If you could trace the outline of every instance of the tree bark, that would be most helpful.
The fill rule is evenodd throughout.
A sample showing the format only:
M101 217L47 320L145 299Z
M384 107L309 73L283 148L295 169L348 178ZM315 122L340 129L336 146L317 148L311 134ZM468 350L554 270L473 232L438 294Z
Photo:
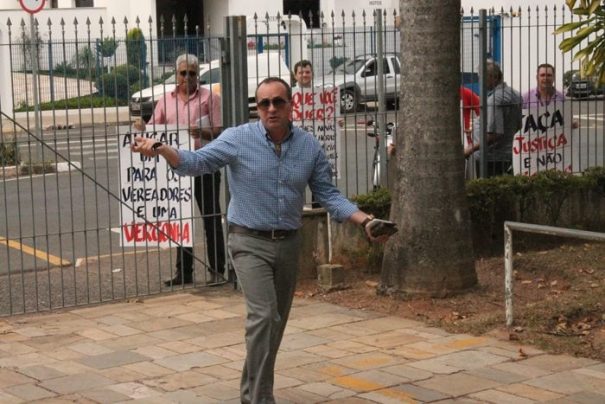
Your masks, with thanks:
M401 108L397 127L396 146L396 177L391 210L391 218L401 230L386 244L379 292L404 297L408 295L427 295L439 297L467 290L477 283L471 237L470 219L465 190L463 151L460 132L460 0L400 0L401 18L401 60L402 64L400 104Z

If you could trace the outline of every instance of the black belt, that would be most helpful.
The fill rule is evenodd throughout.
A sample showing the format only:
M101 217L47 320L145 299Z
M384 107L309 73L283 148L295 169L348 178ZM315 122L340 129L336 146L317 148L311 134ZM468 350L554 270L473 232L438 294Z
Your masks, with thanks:
M229 232L240 234L245 234L271 240L282 240L290 237L295 234L299 230L282 230L278 229L272 230L258 230L252 229L234 224L229 222Z

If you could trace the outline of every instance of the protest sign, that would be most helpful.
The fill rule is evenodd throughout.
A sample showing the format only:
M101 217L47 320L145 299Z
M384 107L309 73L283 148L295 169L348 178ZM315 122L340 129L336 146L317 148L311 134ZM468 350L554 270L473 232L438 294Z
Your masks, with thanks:
M316 86L309 89L297 87L293 87L293 96L292 100L293 110L292 112L293 124L312 134L321 144L332 169L333 177L340 179L340 162L338 157L341 146L340 126L339 89L331 86Z
M577 172L579 168L578 154L580 150L577 130L572 128L573 118L571 108L571 103L559 103L541 106L523 110L522 126L514 138L512 148L513 174L532 175L538 172L553 169L568 172Z
M119 161L120 165L121 231L120 246L131 247L137 245L167 247L178 245L193 246L192 200L194 195L193 190L192 177L181 177L175 174L163 158L158 157L150 158L137 153L132 153L130 147L136 135L151 138L176 148L191 150L194 145L187 130L180 130L174 125L157 125L154 129L143 133L132 131L129 126L120 126L118 133L120 157Z

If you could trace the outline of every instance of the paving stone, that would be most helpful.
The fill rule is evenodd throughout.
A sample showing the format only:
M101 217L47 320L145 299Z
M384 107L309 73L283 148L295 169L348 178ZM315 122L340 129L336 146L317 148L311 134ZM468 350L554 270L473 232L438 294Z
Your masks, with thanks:
M324 379L328 377L336 377L340 376L349 375L358 372L358 370L353 369L329 362L322 362L324 361L300 367L294 368L292 369L303 369L313 371L323 375Z
M195 313L189 312L187 312L176 316L177 318L188 322L197 323L202 323L212 321L216 319L200 313L194 312Z
M475 376L493 380L500 383L509 384L520 382L526 379L525 377L518 374L512 373L489 367L484 367L480 368L475 368L464 372L464 373Z
M161 366L178 371L183 371L188 370L194 367L202 367L226 363L225 359L212 355L201 352L190 353L177 355L156 360L155 363Z
M437 354L419 349L415 347L411 347L410 345L406 345L389 350L389 354L395 355L403 358L411 360L415 360L428 359L437 356Z
M532 386L522 383L508 384L510 385L499 386L497 390L509 393L518 396L541 402L546 401L554 400L562 397L563 395Z
M4 369L0 368L0 388L3 388L16 385L28 383L35 383L36 381L35 379L28 377L24 375L8 369Z
M54 397L57 394L43 388L39 387L34 384L29 383L27 384L22 384L14 386L5 387L5 391L12 395L13 395L27 401L31 401Z
M314 383L324 381L327 379L326 375L304 367L294 367L296 368L284 369L276 371L276 375L279 374L288 377L292 377L297 379L304 383Z
M382 371L396 375L401 378L401 382L411 382L428 379L433 376L433 373L407 365L408 364L403 364L399 365L391 366L383 368L382 367Z
M9 394L0 390L0 403L5 404L16 404L20 403L25 402L25 400Z
M381 348L391 348L409 344L424 340L424 338L414 335L406 334L396 331L392 331L383 333L360 337L351 340L362 344L375 346Z
M320 382L315 383L309 383L302 385L297 388L299 390L303 390L325 398L335 399L342 398L350 397L356 394L355 391L331 384L332 383Z
M71 394L76 392L85 391L102 387L112 384L112 380L98 374L92 373L83 373L47 380L39 383L40 386L46 389L62 394Z
M98 389L79 393L83 396L89 399L99 403L117 403L131 400L130 397L112 390L108 389Z
M205 403L214 402L205 397L201 397L196 394L192 391L188 390L180 390L176 391L163 394L161 397L171 403L188 404L188 403L193 404Z
M149 333L150 332L176 328L179 327L190 324L190 322L179 319L175 317L170 317L168 318L155 318L151 321L143 321L133 322L128 325L131 327L137 329L141 331Z
M33 352L27 354L11 356L0 358L0 368L12 368L16 369L33 366L39 365L43 365L53 361L52 359L48 357L37 352Z
M106 347L93 342L80 342L82 343L73 344L67 348L84 355L92 356L95 355L108 354L114 351Z
M181 389L188 389L217 382L217 379L214 377L190 370L190 371L175 373L156 378L149 380L145 380L144 384L158 390L168 391L169 392Z
M605 403L605 394L598 394L594 392L590 392L584 391L585 392L575 393L566 397L559 399L562 403L564 401L568 403L586 404ZM557 400L553 401L556 402Z
M125 367L113 367L115 368L104 369L98 373L112 380L116 383L122 383L135 381L143 379L147 376L129 369Z
M394 365L398 363L398 357L388 355L378 352L369 352L371 353L360 354L343 358L335 359L331 362L350 368L363 370L386 367Z
M101 328L102 331L113 334L114 336L118 336L122 337L125 336L134 335L140 333L141 331L123 324L113 324L115 325L110 325L106 327Z
M277 403L307 403L311 404L316 403L325 402L326 398L308 391L302 390L298 388L287 388L283 389L274 389L274 395Z
M441 392L450 396L456 397L483 390L495 387L501 384L495 381L461 373L449 375L439 375L427 380L416 382L417 385L425 388Z
M301 333L292 334L284 336L284 337L280 346L280 351L290 351L299 350L329 343L330 341L324 338L318 337L303 332Z
M36 349L32 347L21 342L12 342L10 343L6 343L0 344L0 351L13 355L17 355L30 353L36 351Z
M124 395L133 399L145 399L158 396L162 393L141 383L133 382L129 382L108 386L107 388L111 390Z
M321 317L317 315L301 318L295 318L289 322L293 326L306 330L310 330L328 327L333 326L340 324L346 324L358 321L358 319L354 317L347 315L335 313L322 313Z
M275 374L274 387L275 389L279 389L288 388L301 385L302 383L299 379L292 377L285 376L281 374Z
M161 366L155 363L147 362L139 362L123 366L124 369L130 370L139 373L148 377L155 377L162 376L168 374L174 373L175 371L166 367Z
M45 336L49 335L49 333L42 328L40 327L24 327L20 328L16 328L12 331L21 335L29 338Z
M234 387L228 384L220 382L211 384L198 387L192 390L197 394L206 396L224 403L225 400L239 399L240 396L239 387Z
M603 387L605 385L601 379L596 379L569 371L565 371L526 381L525 383L536 387L563 394L572 394L584 391L590 391L595 389L600 383Z
M214 349L204 350L206 353L220 357L229 361L244 359L246 356L246 352L233 347L223 347Z
M133 363L148 361L150 358L132 351L118 351L100 355L84 357L77 361L87 366L96 369L104 369L121 366Z
M77 332L77 334L83 337L96 341L100 341L108 339L111 339L116 337L116 335L102 330L97 328L91 328L93 329L88 329L82 330Z
M410 395L400 390L394 389L383 389L359 395L362 398L366 398L379 403L386 404L409 403L416 403L417 401Z
M233 313L229 311L220 309L216 309L212 310L204 311L204 315L219 320L233 318L241 318L242 316L238 314Z
M593 365L598 363L597 361L589 359L573 357L566 355L541 355L539 356L529 358L521 362L525 365L549 371L550 373L573 369Z
M342 331L342 330L331 327L329 328L324 328L312 330L308 330L304 331L309 335L312 335L332 341L339 341L348 340L356 336ZM347 329L344 326L343 329Z
M529 379L546 375L552 373L547 370L545 370L538 368L525 365L524 362L507 362L499 364L493 365L492 368L520 375Z
M357 327L369 328L378 332L383 332L390 331L398 329L406 329L423 325L418 322L413 320L409 320L404 318L391 316L385 316L387 317L374 318L357 322L353 325Z
M137 349L133 351L139 354L155 360L155 359L159 359L167 357L176 355L176 352L157 346L144 346Z
M215 377L221 380L225 380L238 379L241 377L241 371L237 371L229 368L222 365L211 366L200 368L192 369L197 372Z
M501 391L491 389L475 393L469 396L489 403L508 404L529 404L534 403L534 401Z
M18 372L32 378L38 381L65 376L65 373L60 372L55 369L40 365L20 369Z
M277 357L275 369L280 370L290 368L297 367L319 362L324 359L320 356L316 355L303 351L292 351L288 352L280 352Z
M418 361L409 365L411 366L429 371L433 373L439 373L444 374L453 373L460 370L466 370L484 367L504 362L509 360L508 358L483 352L472 350L465 350L467 351L456 352L439 356L434 358Z
M150 337L152 336L143 333L102 341L99 344L113 351L118 351L133 350L139 347L143 346L156 345L165 341L158 338Z
M47 353L46 351L46 355L51 358L58 361L71 360L75 360L81 358L83 354L72 350L68 348L60 348Z
M330 343L326 345L328 347L342 350L357 354L362 353L373 352L379 350L375 347L366 345L358 342L350 341L342 341Z
M71 375L83 373L93 372L94 370L80 363L69 360L59 361L49 363L45 366L56 370L66 375Z
M243 330L238 331L220 333L213 335L208 335L192 338L187 340L187 342L206 349L215 348L240 344L244 344L244 334Z
M446 399L450 397L450 396L443 393L437 391L412 384L403 384L393 388L399 390L406 394L421 402L429 402Z
M596 370L596 367L587 367L589 368L574 369L573 372L579 374L592 377L597 379L601 379L605 380L605 371L602 371Z
M385 388L386 386L384 384L362 378L357 376L357 374L352 374L350 375L337 377L330 380L330 383L358 392L366 392Z
M313 346L305 349L305 351L313 354L322 356L322 357L334 359L349 356L352 354L348 351L340 350L324 345L319 345L317 346Z

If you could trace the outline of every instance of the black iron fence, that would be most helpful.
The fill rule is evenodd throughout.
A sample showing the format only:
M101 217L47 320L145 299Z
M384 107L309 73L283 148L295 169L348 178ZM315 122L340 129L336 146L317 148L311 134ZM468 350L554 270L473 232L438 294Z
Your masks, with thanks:
M175 21L156 32L154 22L92 23L88 20L70 23L53 21L32 29L25 23L6 23L0 46L3 62L0 77L4 82L1 98L0 174L0 316L164 292L179 285L164 287L163 280L171 277L178 255L175 249L165 249L157 242L160 237L175 247L177 234L150 231L145 225L128 229L133 245L124 242L124 214L137 207L124 199L122 167L133 162L122 154L132 121L140 117L149 120L156 102L175 87L175 58L184 52L196 55L200 62L199 84L220 95L229 64L228 38L196 29L196 35L176 36ZM396 12L363 13L308 16L318 20L318 28L306 29L301 16L250 17L247 24L246 59L247 89L240 88L241 102L255 120L253 96L256 84L264 77L275 74L296 85L293 67L299 60L310 60L314 73L312 85L317 97L311 104L322 104L321 116L304 102L297 103L297 124L310 128L323 143L335 171L334 182L348 196L365 193L385 183L387 131L398 119L400 74L406 63L399 59L400 35ZM575 18L566 9L544 9L491 10L482 21L476 11L461 12L461 86L476 93L468 105L461 102L461 128L453 128L463 142L481 140L480 108L488 108L489 93L481 94L481 61L489 58L500 64L505 81L522 96L539 85L536 75L539 64L552 64L553 87L563 95L547 106L530 102L524 110L520 131L514 135L510 158L516 172L530 174L552 167L577 173L590 166L603 165L603 90L590 78L580 77L572 54L561 54L557 45L564 38L551 35L556 27ZM217 217L223 229L226 204L223 180L220 189L220 211L207 212L193 202L185 208L181 219L193 221L195 285L215 284L228 277L227 264L216 277L209 249L217 250L217 244L208 246L202 229ZM469 158L469 178L477 169ZM405 127L392 132L403 136ZM336 98L325 96L335 90Z

